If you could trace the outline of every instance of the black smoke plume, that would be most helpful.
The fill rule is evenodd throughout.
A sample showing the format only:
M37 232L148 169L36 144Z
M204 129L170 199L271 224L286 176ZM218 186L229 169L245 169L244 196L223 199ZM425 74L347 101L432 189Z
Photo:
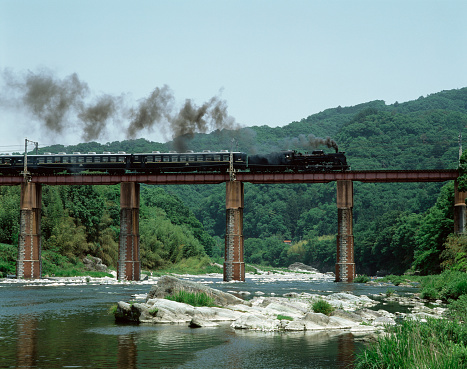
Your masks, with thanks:
M67 128L78 128L84 140L88 141L101 138L111 126L117 124L123 119L129 119L130 123L125 131L127 138L134 138L144 130L150 131L157 129L174 140L174 144L177 151L186 151L188 142L197 133L205 133L211 130L220 129L237 129L234 119L227 114L227 103L216 96L198 107L193 101L188 98L180 109L175 109L175 99L173 93L167 85L156 89L146 98L139 101L136 107L129 107L123 96L102 95L97 97L90 98L91 93L87 83L81 81L76 73L61 79L57 78L52 72L44 70L37 73L29 72L22 76L18 76L9 71L3 71L1 76L5 82L5 87L0 94L0 106L25 110L40 122L43 128L57 134L64 134Z
M332 139L330 137L322 138L314 136L313 134L305 135L302 134L295 138L288 140L288 146L299 147L305 149L315 149L321 146L325 146L329 148L334 148L337 153L338 151L338 146L336 142Z

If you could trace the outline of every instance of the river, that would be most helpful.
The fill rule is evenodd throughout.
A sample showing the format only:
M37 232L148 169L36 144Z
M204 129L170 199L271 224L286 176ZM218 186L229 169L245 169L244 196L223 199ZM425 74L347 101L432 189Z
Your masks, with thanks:
M154 326L117 324L109 313L110 306L121 300L128 301L133 297L146 294L151 289L149 284L116 284L103 281L98 284L76 284L70 283L50 285L39 283L12 283L7 280L0 280L0 368L229 368L352 368L355 353L361 350L363 344L350 333L313 333L309 332L281 333L270 333L232 330L228 323L220 327L191 329L183 325L162 325ZM335 283L330 281L274 281L266 283L253 280L242 283L222 283L221 277L207 278L191 278L191 280L200 280L214 288L241 294L247 298L259 290L267 295L291 292L331 293L351 290L355 295L385 292L388 288L354 284ZM397 291L401 294L415 290L402 288Z

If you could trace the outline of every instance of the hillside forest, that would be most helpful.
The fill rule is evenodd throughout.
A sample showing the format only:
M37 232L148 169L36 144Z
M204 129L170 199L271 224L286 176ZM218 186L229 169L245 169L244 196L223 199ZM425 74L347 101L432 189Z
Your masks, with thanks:
M350 107L335 107L281 127L256 126L195 135L188 144L191 150L237 150L253 154L292 149L304 152L315 148L304 144L314 137L331 137L345 153L352 170L381 169L454 169L459 167L459 133L464 134L467 126L467 88L438 92L412 101L388 105L383 101L377 100ZM364 183L354 182L354 238L357 273L372 275L415 273L424 275L438 273L446 269L467 271L467 241L464 236L453 234L453 211L454 183ZM298 261L315 267L322 271L333 271L336 260L337 209L335 183L311 184L254 185L245 182L244 235L245 262L262 265L285 266ZM140 234L141 261L145 269L156 270L189 260L222 262L224 249L225 217L225 184L189 186L184 185L164 186L141 185ZM43 186L42 226L41 230L43 265L55 266L79 263L85 255L97 256L110 266L116 267L120 221L119 186ZM1 247L0 274L14 274L19 227L20 188L3 186L0 190L0 237ZM104 143L90 142L69 146L57 145L41 148L39 152L84 152L125 151L129 153L173 150L173 142L159 143L144 139ZM461 170L467 171L467 154L461 157ZM462 177L458 184L467 191L467 182ZM318 146L329 153L334 149Z

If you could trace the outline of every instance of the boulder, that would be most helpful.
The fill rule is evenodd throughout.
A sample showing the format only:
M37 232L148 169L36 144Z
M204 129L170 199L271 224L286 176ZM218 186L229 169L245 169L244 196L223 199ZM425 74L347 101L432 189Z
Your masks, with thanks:
M298 262L291 264L288 268L289 270L294 271L306 271L315 273L319 273L319 271L317 269L299 262Z
M216 327L220 325L216 323L208 320L202 319L198 317L193 317L191 321L190 322L189 327L193 328L210 327Z
M261 315L249 314L244 314L241 316L231 324L231 327L237 329L243 329L265 331L276 331L283 327L282 326L281 321L276 319L267 318Z
M85 267L86 270L93 271L107 272L108 267L104 264L102 264L102 259L88 255L83 259L83 263Z
M158 280L157 284L153 286L147 296L147 300L158 298L162 299L169 295L177 294L180 291L184 291L194 293L205 293L214 299L214 304L220 306L237 305L235 304L249 303L231 294L214 289L213 289L202 284L189 281L181 280L171 276L163 276Z

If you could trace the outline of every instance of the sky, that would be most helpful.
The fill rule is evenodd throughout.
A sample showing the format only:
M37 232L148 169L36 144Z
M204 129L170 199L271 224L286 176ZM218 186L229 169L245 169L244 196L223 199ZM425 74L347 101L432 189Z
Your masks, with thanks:
M127 139L129 126L139 107L155 91L170 90L171 114L175 115L188 100L196 108L213 102L221 104L231 123L241 126L266 125L274 127L297 121L329 108L354 105L374 100L383 100L388 104L407 101L441 91L467 87L467 1L463 0L321 0L136 0L0 0L0 152L9 151L10 144L24 147L24 138L39 142L41 146L57 143L74 144L84 141L83 124L78 119L77 104L90 106L102 96L112 96L118 103L120 114L107 120L95 141L104 142ZM61 116L64 130L48 129L43 116L25 106L23 93L26 77L45 75L60 84L75 75L86 88L86 95ZM171 140L175 134L166 121L150 126L142 125L131 137L159 141Z

